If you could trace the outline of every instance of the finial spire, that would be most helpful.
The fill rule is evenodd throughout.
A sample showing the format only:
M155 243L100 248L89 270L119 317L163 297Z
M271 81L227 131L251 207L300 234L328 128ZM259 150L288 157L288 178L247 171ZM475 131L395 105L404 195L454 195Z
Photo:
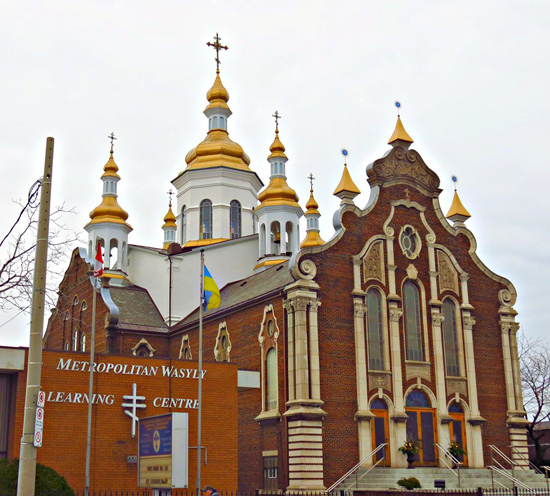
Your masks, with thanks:
M207 42L207 46L212 47L216 50L216 56L215 60L217 65L216 72L219 73L219 69L220 61L219 54L220 50L228 50L228 46L221 45L221 39L218 34L217 32L214 38L214 42L215 43Z
M410 136L406 131L401 121L400 116L400 110L402 105L400 101L395 101L395 106L397 110L397 121L395 129L388 143L395 147L396 146L400 146L407 149L413 141L413 140Z
M458 195L457 190L457 183L458 179L456 175L452 175L452 180L454 184L454 192L453 201L450 209L446 216L448 218L454 222L455 227L463 226L466 220L471 217L471 215L464 206L461 201Z
M109 138L111 142L111 146L110 153L113 154L114 140L116 140L117 139L114 134L114 132L113 132L108 136L108 140Z
M452 180L454 184L454 190L456 193L457 189L457 183L458 179L457 176L453 175L452 178Z
M169 197L169 207L173 206L172 205L172 197L174 194L173 190L170 187L170 189L167 193L167 194Z
M344 168L342 176L340 182L336 188L333 194L338 197L342 200L342 204L346 203L353 204L353 198L359 194L360 194L360 191L353 181L351 177L347 168L347 157L349 153L347 149L343 148L341 152L344 157Z
M276 128L276 132L277 134L279 130L278 127L278 120L283 117L278 113L277 109L274 114L271 116L275 118Z
M312 194L313 190L313 180L315 179L312 173L311 172L309 176L308 177L308 178L310 181L310 191Z
M395 106L397 110L397 114L399 118L400 117L400 113L401 103L399 101L395 101Z

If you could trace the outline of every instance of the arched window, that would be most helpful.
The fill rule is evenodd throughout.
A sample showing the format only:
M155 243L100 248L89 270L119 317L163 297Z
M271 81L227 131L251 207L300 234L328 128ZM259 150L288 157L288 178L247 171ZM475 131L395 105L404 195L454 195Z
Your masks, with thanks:
M372 288L367 291L366 303L367 301L367 329L368 351L368 366L370 370L385 370L384 363L384 340L382 314L382 300L380 292Z
M388 410L387 404L386 404L384 400L377 398L371 401L370 409L373 410Z
M86 334L83 334L81 340L81 351L84 352L86 351Z
M230 204L230 229L231 239L241 238L241 204L236 200L232 200Z
M420 361L424 360L422 341L422 329L420 307L420 297L418 287L412 281L406 281L403 287L404 305L404 315L407 353L406 356L408 360Z
M431 408L431 404L429 399L423 391L419 389L414 389L406 396L406 407L415 408Z
M460 376L459 351L459 347L456 317L456 304L450 298L446 298L443 302L442 309L442 313L444 317L443 326L443 335L445 356L446 372L448 376Z
M73 351L78 351L78 330L75 330L73 336Z
M277 365L276 352L275 348L271 348L267 353L266 360L266 389L267 391L266 396L267 410L277 410Z
M209 199L204 199L200 204L200 239L212 239L212 203Z
M218 128L218 118L219 117L215 116L213 118L213 127L214 129Z
M181 210L181 244L184 244L186 241L187 219L186 210L186 206L184 205Z

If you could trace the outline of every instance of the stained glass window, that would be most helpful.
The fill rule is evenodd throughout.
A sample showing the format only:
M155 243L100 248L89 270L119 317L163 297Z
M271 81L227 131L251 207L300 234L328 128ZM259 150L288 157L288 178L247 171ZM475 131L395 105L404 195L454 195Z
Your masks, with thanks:
M449 413L463 413L463 410L460 404L455 402L454 402L450 404L448 409Z
M407 395L406 402L406 407L419 408L431 408L431 404L428 398L425 393L418 389L414 389Z
M410 281L406 281L403 288L404 300L404 310L407 353L406 355L408 360L420 361L424 360L422 341L422 330L420 308L420 300L419 291L416 285Z
M452 376L460 376L459 355L459 349L458 336L456 322L456 306L453 300L448 298L443 301L442 312L444 317L443 326L443 334L445 355L446 371L447 375Z
M369 369L374 370L384 370L384 341L383 332L382 309L382 301L381 294L375 289L369 289L367 292L367 328Z
M370 406L371 410L387 410L388 408L386 403L382 400L378 398L372 401Z

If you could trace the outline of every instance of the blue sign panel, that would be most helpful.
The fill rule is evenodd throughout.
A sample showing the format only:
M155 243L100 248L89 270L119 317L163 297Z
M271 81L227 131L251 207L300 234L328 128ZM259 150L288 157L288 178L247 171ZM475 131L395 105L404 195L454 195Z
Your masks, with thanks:
M158 416L141 419L139 423L139 455L144 457L149 456L160 456L172 454L172 414Z

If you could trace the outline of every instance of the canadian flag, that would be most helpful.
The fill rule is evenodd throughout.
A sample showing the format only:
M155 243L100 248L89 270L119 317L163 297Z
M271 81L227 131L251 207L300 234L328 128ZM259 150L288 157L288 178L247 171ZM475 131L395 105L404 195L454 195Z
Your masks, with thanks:
M103 273L103 260L100 242L98 241L97 251L94 262L94 277L100 277Z

